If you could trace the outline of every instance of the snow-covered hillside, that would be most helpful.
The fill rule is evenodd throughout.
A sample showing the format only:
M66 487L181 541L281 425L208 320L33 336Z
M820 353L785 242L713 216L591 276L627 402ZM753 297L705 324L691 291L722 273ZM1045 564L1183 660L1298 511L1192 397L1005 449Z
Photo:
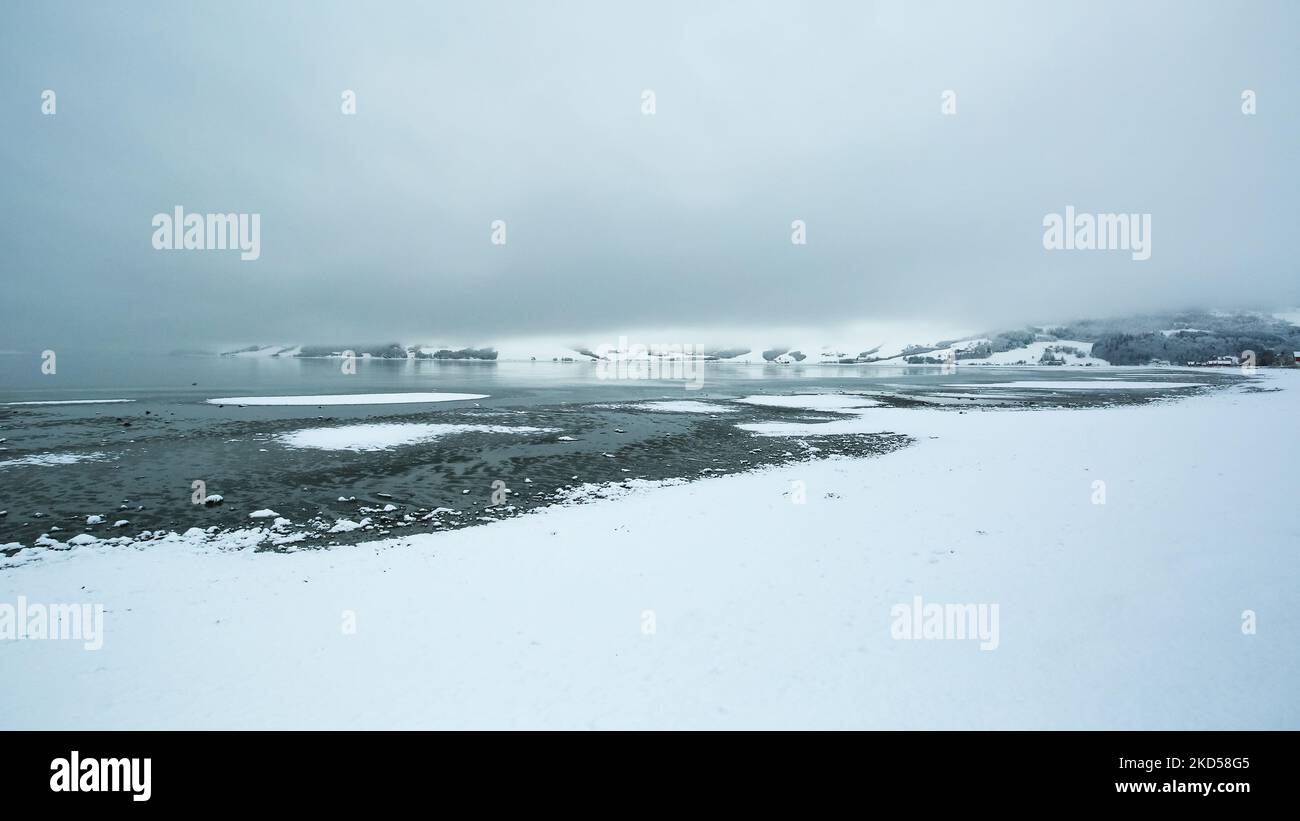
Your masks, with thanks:
M1152 337L1172 343L1195 338L1205 343L1209 355L1239 354L1243 346L1258 350L1279 349L1288 338L1300 339L1300 311L1265 314L1252 312L1194 311L1170 314L1028 326L1000 331L917 321L865 322L821 328L795 327L716 327L705 330L673 328L635 329L564 336L506 336L491 340L449 339L371 346L351 346L358 357L468 359L494 359L509 362L544 361L567 362L699 358L728 362L783 365L855 364L904 365L1039 365L1092 366L1109 364L1106 357L1096 355L1097 341ZM347 346L288 344L258 345L224 348L227 356L252 357L340 356ZM1148 364L1149 360L1180 359L1161 345L1152 345L1133 362L1133 350L1125 351L1123 364Z
M1065 366L1096 366L1109 364L1104 360L1091 356L1093 343L1074 340L1040 340L1023 347L993 353L986 357L959 360L958 365L1028 365L1049 364L1048 359Z

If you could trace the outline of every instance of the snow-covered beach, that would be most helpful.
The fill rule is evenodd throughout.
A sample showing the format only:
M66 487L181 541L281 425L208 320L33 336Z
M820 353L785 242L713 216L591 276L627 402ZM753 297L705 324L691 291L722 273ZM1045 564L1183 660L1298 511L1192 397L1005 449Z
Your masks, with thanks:
M874 752L794 756L822 782L838 762L884 799L1117 807L1138 794L1178 794L1230 809L1287 792L1300 725L1300 282L1293 237L1300 173L1300 2L999 2L452 2L102 3L0 3L4 253L0 316L0 730L19 741L5 766L6 806L232 807L283 800L304 811L423 796L431 779L497 780L480 756L428 751L434 733L553 744L557 732L612 731L638 747L682 730L720 747L855 732ZM563 780L555 763L510 771L514 793ZM605 766L641 774L639 748Z
M1143 405L1073 409L950 411L861 406L837 419L757 426L755 432L815 446L819 430L907 433L916 443L878 458L814 460L685 484L638 487L590 504L554 507L484 526L325 550L273 553L176 546L83 545L0 571L0 601L103 603L103 647L91 652L70 641L4 641L0 655L6 681L0 725L7 728L527 727L602 728L1300 728L1300 620L1289 600L1300 586L1300 517L1293 511L1300 373L1270 370L1244 386ZM997 604L999 614L996 650L970 640L900 640L891 636L892 610L917 598L930 602Z

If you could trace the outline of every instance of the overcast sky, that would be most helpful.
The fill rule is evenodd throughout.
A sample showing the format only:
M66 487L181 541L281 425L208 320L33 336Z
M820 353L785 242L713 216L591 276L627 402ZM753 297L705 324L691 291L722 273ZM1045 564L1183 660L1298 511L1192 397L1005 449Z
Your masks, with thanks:
M1300 3L1100 2L681 2L325 2L5 3L0 9L0 273L0 348L32 349L89 344L179 347L245 342L405 341L607 331L628 327L817 326L882 318L957 322L977 327L1186 307L1284 307L1300 304L1296 242L1300 161ZM234 251L155 251L151 218L180 204L188 211L261 214L261 258L246 262ZM1123 251L1045 251L1042 218L1069 205L1086 212L1151 213L1151 259L1139 262ZM56 91L57 114L42 115L42 90ZM807 223L807 245L790 243L795 219ZM1242 114L1242 90L1256 92L1257 114ZM356 91L356 115L341 113L343 90ZM506 245L489 241L496 219L506 221ZM941 113L943 91L956 92L956 115ZM655 92L655 114L642 113L644 89Z

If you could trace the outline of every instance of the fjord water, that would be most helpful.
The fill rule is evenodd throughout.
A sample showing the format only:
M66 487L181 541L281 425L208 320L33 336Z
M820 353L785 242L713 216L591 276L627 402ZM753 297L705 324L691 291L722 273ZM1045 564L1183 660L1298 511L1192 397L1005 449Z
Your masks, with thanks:
M896 383L931 387L948 383L991 383L1015 380L1089 379L1114 374L1112 368L1050 368L964 367L950 375L933 366L909 366L740 363L709 363L702 365L704 385L700 391L686 390L682 380L601 379L597 366L591 362L513 361L494 362L397 359L357 359L355 374L344 373L339 358L175 356L158 354L112 354L99 351L59 351L54 374L44 374L39 353L0 353L0 403L86 399L127 399L185 404L221 396L366 393L394 391L438 391L488 394L495 403L507 398L516 402L621 401L668 392L690 397L712 392L845 390L872 389L874 385ZM1121 372L1125 378L1172 377L1169 371L1138 371L1128 367Z
M817 450L741 433L734 425L810 412L732 404L730 414L662 413L627 407L626 403L667 398L722 402L758 393L816 393L883 390L901 395L963 385L1118 377L1155 381L1218 381L1218 375L1088 368L1019 369L968 367L947 375L934 367L705 363L701 390L686 390L686 381L602 379L594 363L357 360L355 374L345 374L338 359L60 354L55 374L42 374L39 355L0 355L0 494L0 543L27 545L46 532L61 541L87 529L86 516L104 516L105 524L89 529L98 537L197 527L248 527L251 511L270 509L295 523L363 518L365 505L395 505L391 526L419 526L396 517L440 507L458 509L469 523L486 511L495 481L506 483L518 508L542 505L573 485L714 475L745 470L812 454L871 455L905 444L888 436L819 440ZM415 445L369 451L295 448L289 435L305 429L335 428L361 423L469 426L465 431ZM206 401L222 397L356 394L428 392L487 395L479 400L393 405L222 406ZM190 490L195 479L226 500L216 509L193 504ZM133 401L118 404L10 404L112 399ZM548 433L501 433L501 426L543 429ZM1090 391L1086 402L1107 401L1108 391Z

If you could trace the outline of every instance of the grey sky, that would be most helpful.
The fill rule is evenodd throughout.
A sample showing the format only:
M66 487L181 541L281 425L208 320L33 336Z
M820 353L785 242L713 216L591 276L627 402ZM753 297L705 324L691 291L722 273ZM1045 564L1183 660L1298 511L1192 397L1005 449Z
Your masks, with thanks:
M610 331L626 326L822 325L876 318L954 320L980 326L1178 307L1281 307L1300 304L1300 272L1294 247L1300 175L1300 4L1289 2L906 2L471 3L6 3L0 10L0 247L0 348L36 349L87 344L181 347L239 342L385 341ZM1139 263L1124 252L1045 252L1041 219L1070 205L1082 211L1151 213L1153 256ZM178 204L188 211L261 213L261 259L249 263L230 251L154 251L150 218ZM508 245L490 244L490 223L507 220ZM790 222L807 221L808 245L790 244ZM57 115L41 115L41 90L57 92ZM356 90L357 115L340 114L342 90ZM1258 114L1241 114L1241 90L1257 92ZM957 116L940 113L943 90L957 92ZM641 114L641 90L655 91L657 114Z

